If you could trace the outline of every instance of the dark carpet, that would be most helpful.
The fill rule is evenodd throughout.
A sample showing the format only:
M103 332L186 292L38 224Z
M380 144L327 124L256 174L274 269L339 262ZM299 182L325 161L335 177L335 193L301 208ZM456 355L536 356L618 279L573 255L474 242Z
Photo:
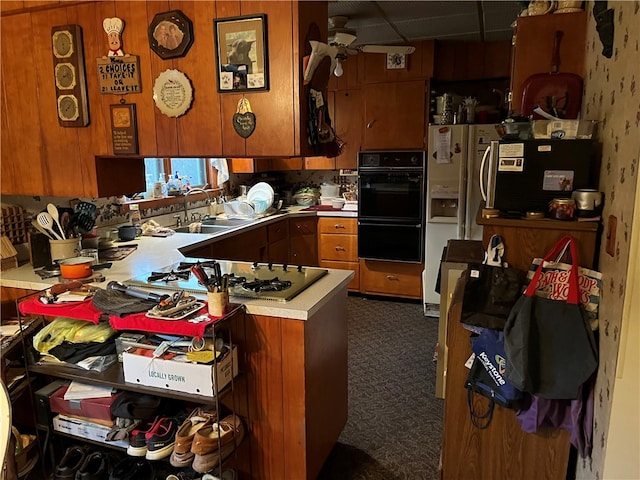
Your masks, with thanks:
M347 424L318 477L321 480L382 480L419 479L432 480L438 478L438 470L442 432L443 400L435 398L435 380L436 364L432 361L437 338L437 318L424 316L422 304L378 300L350 296L348 300L349 326L349 412Z

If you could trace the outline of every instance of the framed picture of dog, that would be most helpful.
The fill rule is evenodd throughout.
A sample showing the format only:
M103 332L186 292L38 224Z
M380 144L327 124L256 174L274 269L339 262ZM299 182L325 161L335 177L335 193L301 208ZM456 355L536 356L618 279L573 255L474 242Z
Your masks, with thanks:
M266 14L217 19L214 20L214 28L216 43L217 86L219 92L228 92L269 90L267 34Z

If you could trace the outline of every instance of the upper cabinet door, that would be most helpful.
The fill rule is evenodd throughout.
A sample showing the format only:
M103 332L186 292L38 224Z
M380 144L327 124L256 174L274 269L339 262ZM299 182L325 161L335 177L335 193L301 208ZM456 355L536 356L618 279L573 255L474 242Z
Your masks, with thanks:
M343 143L343 148L342 152L336 159L336 169L357 169L357 154L361 150L363 142L364 112L364 104L362 98L362 91L359 89L351 89L349 90L339 90L334 93L334 110L333 117L336 134Z
M423 149L425 145L425 109L426 87L424 79L404 82L369 84L365 85L364 149L368 150L381 149Z
M553 15L543 15L527 17L518 17L516 27L511 81L512 99L511 109L519 112L521 108L523 89L526 79L533 74L542 73L550 73L552 65L553 47L556 30L563 32L559 53L559 65L558 72L563 73L571 73L584 76L584 64L587 16L588 12L583 11L575 13L568 13Z

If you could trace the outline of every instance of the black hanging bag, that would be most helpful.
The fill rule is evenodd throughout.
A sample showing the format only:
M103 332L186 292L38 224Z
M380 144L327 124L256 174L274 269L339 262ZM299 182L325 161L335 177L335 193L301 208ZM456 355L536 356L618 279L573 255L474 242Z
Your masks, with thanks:
M566 300L556 300L536 296L535 291L541 278L544 261L541 263L524 293L513 308L505 325L505 351L509 359L506 370L506 377L519 389L542 398L555 399L575 399L581 386L597 368L598 364L596 343L585 313L580 306L578 290L578 260L575 239L565 235L545 257L545 262L554 259L568 243L571 255L568 292Z

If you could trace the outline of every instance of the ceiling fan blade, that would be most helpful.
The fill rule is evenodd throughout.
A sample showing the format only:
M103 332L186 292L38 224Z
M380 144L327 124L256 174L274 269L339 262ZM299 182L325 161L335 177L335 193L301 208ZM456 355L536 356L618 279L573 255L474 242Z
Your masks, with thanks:
M380 45L366 45L359 47L359 50L366 53L385 53L410 54L415 51L415 47L411 46Z
M330 43L344 46L348 46L356 40L356 36L348 33L342 32L336 32Z

